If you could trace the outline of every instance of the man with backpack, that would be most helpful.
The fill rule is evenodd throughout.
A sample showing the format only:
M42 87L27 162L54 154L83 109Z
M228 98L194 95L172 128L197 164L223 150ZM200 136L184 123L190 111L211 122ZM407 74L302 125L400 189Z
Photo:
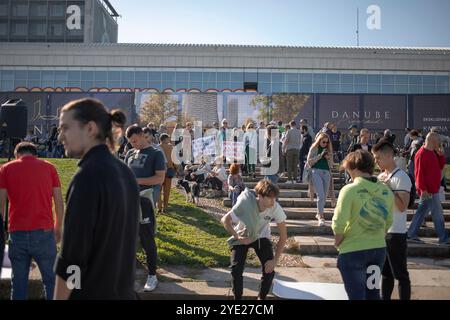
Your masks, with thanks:
M386 184L394 193L394 200L393 223L386 236L386 259L382 273L382 282L381 295L383 300L390 300L394 287L395 278L399 281L399 294L400 300L410 300L411 292L411 287L409 275L407 268L407 211L410 199L412 183L407 173L397 167L394 158L394 147L387 140L382 140L372 147L372 151L376 163L380 168L381 172L378 179Z

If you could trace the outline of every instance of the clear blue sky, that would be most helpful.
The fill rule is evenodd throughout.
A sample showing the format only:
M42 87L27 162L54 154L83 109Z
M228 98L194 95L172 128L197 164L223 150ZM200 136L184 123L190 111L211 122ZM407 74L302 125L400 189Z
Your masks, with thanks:
M450 47L450 0L282 0L109 0L123 17L119 19L119 42L136 43L174 43L219 44L286 45L316 45L320 46L333 45L339 46L356 45L356 8L360 7L360 46L389 46ZM369 5L378 5L381 10L381 30L369 30L366 25L366 21L369 16L366 12Z

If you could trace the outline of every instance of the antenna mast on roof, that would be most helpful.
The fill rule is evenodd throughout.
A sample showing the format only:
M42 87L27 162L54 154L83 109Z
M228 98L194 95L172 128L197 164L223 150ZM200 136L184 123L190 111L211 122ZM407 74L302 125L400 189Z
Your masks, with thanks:
M357 26L356 30L357 40L357 45L359 48L359 7L357 7Z

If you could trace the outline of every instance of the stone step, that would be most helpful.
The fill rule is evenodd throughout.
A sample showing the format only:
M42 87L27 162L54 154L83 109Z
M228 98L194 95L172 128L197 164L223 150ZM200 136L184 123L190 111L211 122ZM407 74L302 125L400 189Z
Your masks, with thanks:
M283 208L286 214L288 219L295 220L311 220L315 219L315 216L317 212L316 209L308 208L292 208L286 207L288 208ZM332 208L325 208L325 220L331 220L333 215L334 209ZM411 221L414 214L414 210L407 210L407 221ZM445 221L450 221L450 210L444 210L444 217ZM426 221L432 221L432 217L429 213L426 217Z
M243 177L244 184L245 183L258 182L263 179L264 179L264 176L258 176L254 178L250 177ZM338 178L334 178L333 177L335 186L337 186L341 187L343 184L345 180L343 179ZM278 180L278 184L287 182L287 178L279 178Z
M312 201L308 198L302 198L298 197L300 198L279 198L278 200L279 204L283 207L292 207L309 208L316 207L316 200ZM223 205L226 207L231 207L231 199L227 198L226 197L223 201ZM450 209L450 201L445 200L447 201L442 202L442 205L443 209ZM331 204L330 200L327 200L325 207L327 208L331 208ZM415 209L417 206L418 201L416 201Z
M303 255L329 255L336 256L338 253L334 245L334 240L333 236L297 236L290 238L290 245L286 252L293 253L297 253ZM448 258L450 255L450 246L438 245L438 240L434 238L422 238L425 242L425 244L408 243L408 256L415 257L437 257Z
M311 236L320 235L334 235L331 227L331 220L326 220L325 226L319 227L317 224L317 220L295 220L287 219L286 223L288 235L307 235ZM427 228L420 228L419 233L419 237L437 237L433 224L428 223ZM273 234L278 234L278 228L276 224L272 222L271 227ZM450 222L446 222L446 229L448 233L450 230Z

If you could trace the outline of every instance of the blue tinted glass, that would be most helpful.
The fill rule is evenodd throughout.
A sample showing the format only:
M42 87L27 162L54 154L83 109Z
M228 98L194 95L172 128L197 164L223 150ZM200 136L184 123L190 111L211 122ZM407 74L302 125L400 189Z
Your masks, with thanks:
M41 83L41 87L44 88L53 88L54 86L54 82L52 81L42 81Z
M19 79L27 79L28 72L26 71L15 71L14 74L14 76L16 80Z
M90 71L81 71L81 80L87 81L94 80L94 72Z
M302 93L311 93L313 92L312 83L300 83L299 88L299 92Z
M201 83L202 79L202 73L200 72L190 72L190 75L189 75L191 83L192 81L196 82L200 81Z
M149 80L157 80L161 81L161 72L149 72L148 76L149 78Z
M79 81L69 81L68 83L68 87L72 87L79 88L81 87L81 82Z
M179 82L185 82L189 81L189 73L187 72L176 72L176 81Z
M382 75L382 84L385 85L393 85L394 83L394 76L392 75Z
M436 93L436 87L434 85L430 86L428 85L424 85L423 88L423 93L426 94L432 94Z
M371 85L377 85L381 84L381 75L368 75L368 84Z
M217 89L220 90L229 89L229 82L217 82Z
M396 85L395 88L395 93L406 94L408 93L408 85Z
M182 89L189 89L189 85L187 81L177 81L176 84L176 88L177 90Z
M128 71L124 71L122 72L121 73L121 80L124 81L134 81L134 72Z
M299 75L296 73L286 73L286 81L289 82L298 82L299 80Z
M120 81L120 72L118 71L114 71L112 72L108 72L108 80L111 81Z
M285 82L285 74L283 73L272 73L272 82L277 83L281 83ZM274 91L275 93L275 90Z
M299 92L298 85L297 83L288 83L287 86L287 92L292 93L297 93Z
M108 87L111 88L121 88L122 86L121 82L119 81L108 81Z
M134 81L125 81L123 79L121 83L123 88L135 88L135 84Z
M412 85L422 85L422 76L415 75L413 76L409 76L409 84Z
M202 90L215 89L216 89L216 82L212 82L210 81L208 82L203 82Z
M107 81L95 81L94 84L96 88L107 88L108 86L108 85Z
M147 79L148 73L143 71L138 71L140 72L135 72L135 80L138 81L147 81Z
M299 76L299 81L301 82L312 83L313 78L313 74L309 73L300 73Z
M317 84L315 83L313 87L313 91L317 93L326 93L326 85L324 84Z
M228 72L218 72L217 75L217 81L225 82L229 82L230 80L230 73Z
M385 94L391 94L395 93L394 86L392 85L384 85L383 83L382 88L382 93Z
M41 87L41 83L40 80L28 80L28 88Z
M377 94L381 93L381 85L376 85L372 84L371 86L369 83L368 89L368 93L372 93Z
M359 84L355 84L354 87L354 92L357 93L366 93L367 91L367 85Z
M245 82L256 82L258 81L258 77L257 73L246 73L245 72L244 77Z
M203 75L203 82L215 82L216 80L216 73L214 72L204 72Z
M428 76L423 76L423 85L432 85L434 86L436 82L436 77L434 76L430 76L426 75Z
M327 84L339 84L340 78L339 74L328 74L326 75L327 79Z
M243 72L231 72L230 75L231 81L234 82L243 82L244 79ZM241 86L242 88L242 85Z
M42 74L42 81L54 81L54 72L52 71L43 71Z
M409 85L409 93L416 94L421 94L422 92L422 85Z
M40 80L41 76L41 72L39 71L28 71L28 79L31 80L29 79L36 80Z
M271 84L269 83L258 83L258 91L264 93L269 93L273 92L271 90Z
M175 82L173 81L163 81L162 84L162 88L165 89L175 89L176 85L175 87Z
M67 81L67 72L65 71L55 71L55 80L60 81Z
M436 93L441 94L447 94L449 93L449 89L448 86L437 86L436 89Z
M106 71L96 71L95 74L95 80L97 81L101 80L99 81L105 81L107 80L107 76L108 76Z
M330 93L340 93L340 85L338 84L327 84L327 92Z
M346 84L353 84L353 74L342 74L340 75L341 79L341 83Z
M395 78L395 83L396 85L401 84L408 84L408 76L406 75L396 75Z
M3 71L2 72L2 80L14 80L14 71L5 70Z
M13 91L14 89L14 82L9 80L3 81L1 81L1 91Z
M314 74L313 76L313 80L314 84L318 84L318 85L322 84L326 84L326 74ZM321 91L322 92L326 91L325 90Z
M68 78L70 82L70 80L79 81L81 78L81 72L79 71L69 71L68 74Z
M54 86L56 88L65 88L67 86L67 82L65 81L55 81Z
M354 93L354 88L353 84L341 84L341 93Z
M165 81L174 81L175 79L175 72L162 72L162 80Z
M357 85L366 85L367 83L367 75L355 74L354 77L354 84Z
M27 80L25 79L16 79L14 82L14 86L15 88L20 87L27 87Z
M81 83L81 87L84 91L88 91L90 89L94 87L94 82L92 81L82 81Z
M189 86L190 88L188 89L196 89L201 90L202 86L202 82L196 81L191 81L189 82Z
M149 81L149 88L153 88L159 90L161 90L161 81Z
M230 85L230 89L234 90L239 89L243 89L243 87L242 82L231 82Z
M258 73L258 82L263 82L270 83L271 81L271 74L269 73Z
M272 92L276 93L285 92L285 85L281 83L274 83L276 82L272 83Z
M441 86L449 86L449 77L447 76L436 76L436 85Z
M136 81L135 83L135 87L138 88L143 89L147 88L147 81Z

